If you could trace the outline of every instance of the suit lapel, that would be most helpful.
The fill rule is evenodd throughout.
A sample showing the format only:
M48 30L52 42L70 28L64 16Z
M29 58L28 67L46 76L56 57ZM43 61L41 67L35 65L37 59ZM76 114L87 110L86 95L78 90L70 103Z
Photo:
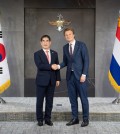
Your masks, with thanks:
M51 49L50 51L51 55L51 64L55 62L53 62L54 57L54 53Z
M69 48L69 44L67 44L66 51L66 52L68 55L68 57L70 57Z
M43 60L44 58L44 60L47 64L48 62L45 52L43 50L42 48L40 52L41 52L41 56Z
M74 57L77 52L79 45L78 47L77 41L76 41L74 49L73 56Z

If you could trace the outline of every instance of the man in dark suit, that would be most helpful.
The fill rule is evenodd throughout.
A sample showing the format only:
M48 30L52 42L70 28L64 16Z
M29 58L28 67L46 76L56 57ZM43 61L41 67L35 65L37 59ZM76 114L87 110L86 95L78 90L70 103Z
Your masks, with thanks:
M51 113L53 105L53 99L55 87L56 86L54 85L59 86L60 82L60 71L58 70L53 70L52 68L54 64L59 64L58 57L58 53L50 49L51 44L51 40L50 36L46 35L44 35L41 37L41 41L40 43L42 47L42 49L34 53L34 60L37 67L36 85L36 93L37 97L36 108L36 113L38 124L39 126L43 126L43 120L45 120L45 124L52 126L53 124L51 120ZM43 117L43 106L44 96L46 101L45 106L45 114Z
M54 64L54 68L59 69L63 68L63 67L67 66L67 70L66 75L67 84L69 99L71 104L72 114L72 119L65 125L69 126L72 125L77 124L79 123L78 114L78 103L77 99L79 94L81 101L82 105L83 121L81 125L81 127L84 127L88 125L89 123L89 105L87 95L87 81L86 81L88 74L89 62L89 58L87 49L86 45L82 42L75 40L74 30L71 28L67 28L64 30L64 34L65 38L68 42L63 48L63 61L60 65L56 66Z

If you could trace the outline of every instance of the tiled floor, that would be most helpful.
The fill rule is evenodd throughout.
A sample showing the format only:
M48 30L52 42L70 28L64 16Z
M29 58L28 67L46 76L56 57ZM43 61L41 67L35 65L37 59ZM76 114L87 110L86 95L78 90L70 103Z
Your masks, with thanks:
M89 126L82 128L81 129L80 124L72 126L66 126L66 122L54 122L54 126L50 127L50 126L45 125L41 127L37 126L37 123L35 122L0 122L0 134L120 134L120 122L90 122Z

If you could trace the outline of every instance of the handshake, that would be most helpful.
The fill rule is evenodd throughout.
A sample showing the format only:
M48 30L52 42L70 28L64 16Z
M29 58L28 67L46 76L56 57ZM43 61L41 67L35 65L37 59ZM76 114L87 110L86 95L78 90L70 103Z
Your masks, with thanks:
M58 67L60 66L56 64L52 64L51 68L54 70L56 70L61 69Z

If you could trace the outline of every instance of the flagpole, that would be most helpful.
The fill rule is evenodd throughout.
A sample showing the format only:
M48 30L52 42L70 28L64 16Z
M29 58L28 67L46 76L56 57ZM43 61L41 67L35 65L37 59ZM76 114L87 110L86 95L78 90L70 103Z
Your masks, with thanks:
M120 104L120 93L118 93L118 95L116 99L111 103L115 104ZM119 19L120 17L120 9L119 11Z

